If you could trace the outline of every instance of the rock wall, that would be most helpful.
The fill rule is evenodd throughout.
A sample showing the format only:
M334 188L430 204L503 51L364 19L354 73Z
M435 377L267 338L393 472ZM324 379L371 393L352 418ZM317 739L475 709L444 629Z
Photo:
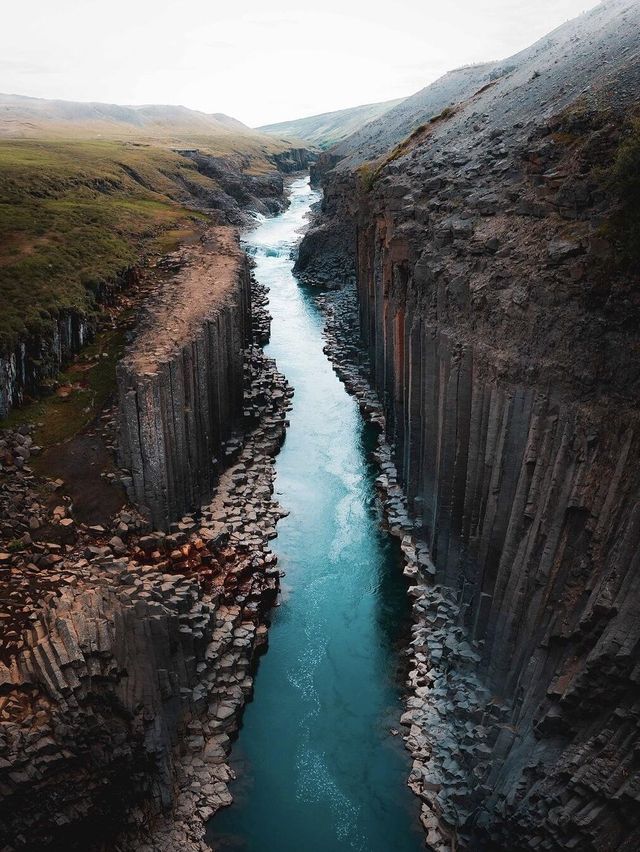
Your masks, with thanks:
M50 332L37 337L29 337L17 345L12 352L0 354L0 419L5 418L11 409L22 404L26 396L38 396L47 381L54 379L63 366L92 339L96 329L96 317L83 316L75 310L62 311L53 324ZM129 267L110 285L104 285L96 294L96 301L102 305L110 304L118 292L133 285L137 276L135 269Z
M154 793L165 808L172 799L171 761L179 720L196 709L196 668L216 627L216 606L203 598L196 581L168 575L161 588L150 568L141 581L140 570L112 559L103 559L104 568L68 570L58 595L52 592L33 623L28 649L0 668L3 693L3 758L12 768L3 774L0 832L4 848L43 848L54 842L56 848L87 848L95 842L96 832L114 832L108 822L122 820L133 805ZM187 628L198 623L199 639Z
M638 550L640 543L640 442L638 428L638 270L620 262L619 210L605 173L631 132L627 121L640 86L637 68L627 57L638 49L638 5L607 2L521 54L512 71L427 123L385 157L350 172L342 162L323 175L327 196L321 217L300 251L312 279L322 280L323 258L316 258L313 243L323 231L337 254L326 274L336 282L348 280L352 250L356 257L360 332L369 357L371 382L381 396L394 464L383 458L384 482L397 512L405 493L412 523L397 522L417 585L407 744L416 758L410 782L422 800L429 847L436 850L631 850L640 847L639 795L640 645Z
M595 409L557 398L550 389L507 382L497 376L489 354L416 315L408 299L382 296L386 275L376 275L378 315L366 309L377 386L384 394L400 481L435 564L433 581L455 591L456 620L479 645L484 680L494 696L509 706L482 789L486 797L472 820L485 827L468 848L474 849L486 830L489 849L502 848L572 848L579 837L578 849L633 849L640 841L640 826L635 818L640 790L637 758L639 713L640 575L638 571L640 492L640 443L635 415L608 409ZM409 291L415 284L410 274L405 285Z
M243 460L260 449L265 455L249 471L245 464L230 469L219 500L203 508L200 522L185 518L177 532L166 536L160 533L129 539L128 546L113 537L108 545L87 545L86 533L57 561L55 575L38 553L16 555L2 567L12 602L21 604L22 632L17 653L0 648L0 847L4 850L70 849L203 850L204 823L220 807L231 802L226 783L233 776L226 764L230 738L252 684L251 668L254 652L267 640L262 614L274 601L279 580L276 560L266 546L280 512L270 498L273 476L269 454L276 451L283 437L284 411L270 409L270 422L259 427L249 440ZM243 506L250 499L263 511L259 524L235 523L234 531L216 519L236 515L235 491L248 489L260 490L260 497L243 494ZM259 380L285 384L270 367ZM25 566L25 555L40 562Z
M593 451L594 432L589 432L593 452L565 439L569 428L577 429L578 416L559 417L544 399L544 413L531 412L520 473L520 490L528 488L526 505L501 485L513 463L514 433L523 432L512 408L516 395L502 393L503 412L496 425L484 430L482 457L467 465L466 494L469 504L481 489L471 535L463 530L462 520L442 515L431 528L418 513L419 495L407 502L407 470L420 466L431 497L435 488L455 490L455 468L462 453L454 435L457 429L465 433L458 405L436 404L441 420L433 427L442 449L438 482L420 458L404 461L397 449L402 428L391 428L392 404L381 405L372 389L370 364L356 343L358 305L348 288L318 296L327 316L327 350L347 388L358 398L363 415L382 426L377 455L382 473L377 479L389 531L401 539L414 614L408 706L402 720L408 731L404 739L415 761L408 783L420 798L428 848L436 852L527 849L635 849L638 841L637 802L638 790L637 743L638 586L635 550L638 483L637 460L627 483L622 473L638 443L630 439L619 456L614 451L631 434L621 417L613 453ZM413 390L419 406L421 387L440 372L445 376L441 397L460 382L459 367L441 359L427 381L422 376ZM495 529L496 508L506 504L508 536L491 540L499 555L492 574L486 545ZM423 419L414 413L414 428L403 431L421 443L428 436ZM594 516L577 535L576 524L587 501ZM421 370L410 352L405 352L410 374ZM597 510L586 494L598 482ZM437 546L443 531L450 546L444 554ZM476 519L488 516L491 504L491 531ZM474 471L486 470L480 490ZM621 550L616 537L621 531L625 542Z
M298 278L312 285L326 285L331 286L337 282L355 283L356 265L356 228L358 204L357 182L352 174L333 171L330 167L334 162L328 154L321 154L314 170L312 168L312 180L318 185L322 183L324 190L320 208L313 211L311 222L298 248L294 271ZM324 171L323 164L329 169Z
M226 783L234 776L226 762L231 740L252 687L254 656L266 642L265 612L275 602L279 581L278 561L267 545L283 512L273 498L274 457L283 441L291 389L258 347L270 337L266 291L257 285L252 299L249 265L233 228L211 227L196 245L185 246L156 265L153 290L129 348L118 368L120 462L130 468L130 495L147 517L130 506L92 526L81 523L63 482L38 475L27 463L36 450L28 427L0 433L0 619L0 839L2 852L49 849L154 852L205 852L205 825L217 809L232 802ZM61 358L77 350L61 347Z
M164 529L184 512L193 510L207 500L227 455L238 447L233 438L243 414L245 350L251 341L251 289L248 263L232 230L213 229L204 246L183 250L171 262L181 267L177 278L171 275L154 297L138 335L118 367L120 427L119 463L130 471L133 482L132 495L136 504L149 514L155 527Z
M168 534L155 530L130 506L99 525L87 526L74 520L74 508L61 480L42 478L24 463L33 445L30 426L0 433L0 623L4 626L0 648L0 848L5 852L50 850L126 850L147 852L206 852L205 824L218 808L232 801L226 784L234 775L226 762L231 740L252 687L254 656L266 642L265 612L276 599L280 575L269 545L283 511L274 499L274 457L283 441L292 389L255 344L246 352L243 441L233 462L221 473L212 502L198 507L197 518L183 515ZM266 341L270 330L264 289L256 286L255 335Z
M292 147L286 151L271 155L272 160L279 171L285 174L291 174L306 169L315 158L314 152L310 148L296 147Z

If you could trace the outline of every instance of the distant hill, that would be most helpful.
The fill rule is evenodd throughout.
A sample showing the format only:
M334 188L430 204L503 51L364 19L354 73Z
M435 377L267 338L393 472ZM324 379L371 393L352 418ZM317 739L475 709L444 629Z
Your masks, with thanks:
M327 148L341 141L357 131L369 122L382 116L391 109L402 103L403 99L397 99L378 103L363 105L338 111L325 113L295 120L262 126L258 130L272 135L297 138L314 144L321 148Z
M232 160L234 169L256 173L272 171L276 163L274 158L281 158L294 148L303 146L251 128L234 118L221 113L210 114L176 105L146 105L136 106L46 99L0 93L0 143L21 140L55 142L111 142L150 145L176 149L195 149L205 154Z
M220 113L208 114L181 106L163 105L130 106L92 102L78 102L35 98L12 94L0 94L0 138L68 137L83 138L146 137L160 140L185 137L220 136L242 136L266 139L264 135L248 127L238 120Z

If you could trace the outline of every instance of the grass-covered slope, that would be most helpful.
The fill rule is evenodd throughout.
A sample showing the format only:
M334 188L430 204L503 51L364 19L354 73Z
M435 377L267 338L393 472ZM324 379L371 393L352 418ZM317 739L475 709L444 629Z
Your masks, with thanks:
M0 304L0 350L6 351L27 334L36 334L50 323L62 308L75 308L90 313L98 287L149 250L159 249L180 232L192 230L200 213L185 208L190 196L189 189L213 183L199 174L190 161L173 152L155 147L136 147L114 142L35 143L28 141L0 142Z
M232 185L263 180L267 183L277 168L273 160L291 148L288 142L256 132L225 116L210 116L180 107L131 108L0 96L0 355L8 353L19 341L42 332L64 308L91 312L101 283L108 281L146 253L161 253L196 229L207 208L220 206L226 197L221 175L230 178ZM218 166L199 170L194 159L177 152L181 149L197 149Z
M262 126L259 130L273 135L300 139L311 143L321 148L327 148L341 141L357 131L369 122L373 121L401 103L403 99L399 99L379 103L364 105L338 111L321 114L285 122Z

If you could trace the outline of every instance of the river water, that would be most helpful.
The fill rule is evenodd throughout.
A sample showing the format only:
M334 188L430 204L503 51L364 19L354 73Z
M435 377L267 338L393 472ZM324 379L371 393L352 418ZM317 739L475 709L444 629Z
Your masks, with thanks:
M291 514L280 522L273 545L285 574L281 605L274 610L267 654L260 660L253 701L247 705L231 761L239 779L231 787L234 804L211 820L206 838L218 852L415 852L425 847L417 816L418 803L405 784L411 766L400 736L392 736L402 710L399 646L407 640L409 611L397 544L380 530L373 485L375 471L369 457L375 438L323 353L322 318L312 299L293 277L291 253L318 193L310 189L307 178L292 183L290 207L278 217L262 220L246 238L246 249L255 256L257 279L270 287L271 341L266 350L296 390L286 442L277 460L276 497Z

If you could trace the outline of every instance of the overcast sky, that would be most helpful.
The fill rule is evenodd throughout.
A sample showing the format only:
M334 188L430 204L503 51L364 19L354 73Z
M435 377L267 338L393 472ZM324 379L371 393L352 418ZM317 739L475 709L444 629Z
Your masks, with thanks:
M451 68L466 63L506 57L529 44L569 18L597 4L595 0L337 0L225 0L29 0L1 0L0 91L42 97L134 104L147 103L181 104L208 112L226 112L253 126L411 94Z

